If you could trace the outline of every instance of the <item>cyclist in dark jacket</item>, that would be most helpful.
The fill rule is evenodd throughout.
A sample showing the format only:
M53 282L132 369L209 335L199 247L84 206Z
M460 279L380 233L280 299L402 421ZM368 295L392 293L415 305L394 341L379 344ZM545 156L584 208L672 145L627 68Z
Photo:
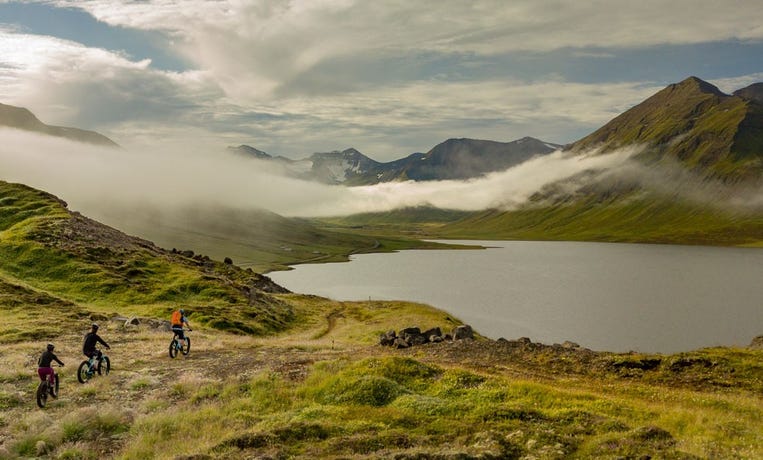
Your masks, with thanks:
M38 361L38 374L41 380L45 381L47 377L52 384L55 373L51 365L54 360L61 366L65 365L53 352L54 348L55 348L53 344L48 344L45 351L43 352Z
M89 358L96 357L96 362L100 362L102 354L95 346L99 343L109 349L110 347L97 333L99 326L94 322L91 327L91 331L84 336L83 353Z

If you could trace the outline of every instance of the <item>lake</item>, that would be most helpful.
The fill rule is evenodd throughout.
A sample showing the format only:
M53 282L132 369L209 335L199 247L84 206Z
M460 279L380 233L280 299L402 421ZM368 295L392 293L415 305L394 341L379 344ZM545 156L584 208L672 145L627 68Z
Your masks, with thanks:
M595 350L673 353L717 345L746 346L755 336L763 334L763 249L662 245L562 242L496 241L462 241L490 247L483 250L411 250L394 253L353 255L349 263L312 264L298 265L294 270L268 273L273 280L293 291L323 296L339 300L410 300L429 304L450 313L488 337L513 339L524 337L543 343L561 343L568 340ZM413 325L401 324L398 329Z

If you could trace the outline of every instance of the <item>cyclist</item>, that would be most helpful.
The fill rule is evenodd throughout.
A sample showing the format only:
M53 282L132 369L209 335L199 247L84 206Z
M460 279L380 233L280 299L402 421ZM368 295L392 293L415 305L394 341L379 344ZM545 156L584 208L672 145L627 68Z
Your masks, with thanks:
M95 347L98 342L110 350L110 346L97 334L99 328L98 324L94 323L91 326L91 331L85 335L83 346L83 354L89 358L96 357L96 363L100 363L102 352Z
M192 331L192 329L185 314L185 310L181 308L181 309L174 311L171 316L171 328L174 334L182 341L182 345L185 346L185 338L183 330L183 324L187 325L189 331Z
M38 361L38 374L41 380L46 380L47 378L50 385L54 383L55 372L51 365L54 360L61 366L65 365L53 352L55 348L53 344L47 344L46 350L43 352Z

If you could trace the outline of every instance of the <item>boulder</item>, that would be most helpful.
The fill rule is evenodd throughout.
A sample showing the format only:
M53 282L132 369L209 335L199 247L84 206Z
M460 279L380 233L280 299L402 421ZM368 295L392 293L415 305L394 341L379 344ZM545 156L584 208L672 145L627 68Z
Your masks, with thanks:
M473 339L474 337L472 328L468 325L464 325L455 327L452 332L453 340Z
M580 345L574 342L568 341L564 341L561 346L564 348L569 349L577 349L581 348Z
M762 335L755 337L751 342L749 346L749 348L756 349L763 349L763 335Z
M404 340L403 338L399 337L397 338L396 338L393 344L394 347L400 349L406 348L410 347L409 343Z
M433 341L430 338L434 336L441 337L442 335L441 329L439 327L435 327L427 330L422 333L425 337L427 337L429 341Z
M394 343L397 337L394 330L390 330L385 333L380 335L380 345L385 346L392 346Z

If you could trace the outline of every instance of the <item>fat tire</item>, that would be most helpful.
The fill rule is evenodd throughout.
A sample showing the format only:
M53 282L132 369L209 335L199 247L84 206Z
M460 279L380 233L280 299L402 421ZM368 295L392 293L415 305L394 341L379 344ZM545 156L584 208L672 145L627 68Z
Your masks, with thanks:
M53 398L57 398L58 397L59 387L59 375L55 373L54 377L54 381L53 385L49 385L49 390L50 394Z
M40 408L44 408L46 404L47 400L48 392L48 386L46 381L41 381L37 388L36 395L36 400L37 404Z
M190 337L186 336L185 338L186 344L186 346L182 348L181 352L182 350L183 355L187 356L190 353L191 343Z
M169 348L169 356L174 359L177 356L178 352L176 342L177 339L173 338L170 343Z
M110 371L110 359L106 356L102 356L102 357L97 366L97 371L99 375L108 375Z
M77 377L78 381L83 384L89 380L91 376L88 375L89 364L89 360L85 360L78 366Z

